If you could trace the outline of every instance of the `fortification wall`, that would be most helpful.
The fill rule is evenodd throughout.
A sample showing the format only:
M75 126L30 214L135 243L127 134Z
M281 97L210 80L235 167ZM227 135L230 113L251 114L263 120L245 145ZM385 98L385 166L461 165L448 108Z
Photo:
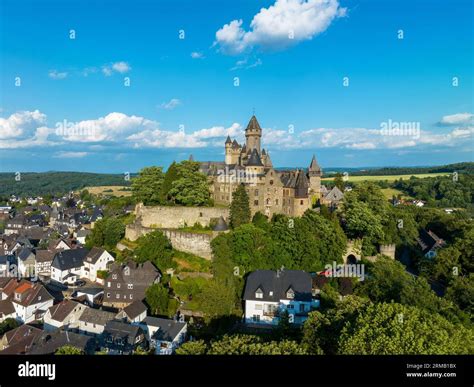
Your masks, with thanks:
M141 220L140 222L143 227L168 228L168 229L184 227L185 225L192 226L196 223L200 223L204 227L209 226L211 220L220 218L222 216L227 223L229 216L229 208L207 207L192 207L170 206L145 206L142 204L137 204L135 210L136 218Z
M170 241L173 247L178 250L199 256L209 260L212 258L212 252L210 242L218 233L207 234L186 232L178 230L168 229L159 229ZM141 236L153 231L158 230L156 228L140 226L142 225L135 223L127 226L125 234L126 238L132 241L136 240Z

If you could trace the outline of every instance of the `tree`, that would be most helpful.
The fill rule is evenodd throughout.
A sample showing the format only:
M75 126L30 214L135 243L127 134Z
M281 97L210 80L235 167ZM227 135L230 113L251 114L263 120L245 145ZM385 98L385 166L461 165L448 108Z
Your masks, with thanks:
M168 193L171 198L171 200L177 204L185 206L204 206L212 204L207 176L199 171L200 164L198 162L190 161L184 161L176 165L176 172L177 178L171 183L172 187Z
M450 300L458 305L460 309L464 310L473 320L474 318L474 273L470 273L467 277L458 277L452 281L446 292L446 299Z
M232 228L236 228L243 224L249 223L250 221L251 213L249 203L249 198L244 185L240 184L237 188L233 194L232 201L230 208L230 224Z
M64 345L56 350L55 355L83 355L84 353L84 351L76 347L69 345Z
M466 328L460 324L454 324L435 313L430 313L425 310L395 303L379 303L368 306L352 323L347 323L342 330L339 340L339 354L393 355L404 354L408 355L419 354L427 355L442 354L468 354L474 352L474 336L472 330Z
M183 344L178 348L176 349L175 353L178 355L202 355L206 354L207 350L207 344L202 340L199 340L195 341L190 341Z
M270 225L268 221L268 217L259 211L255 213L252 219L252 223L257 227L267 231L270 229Z
M136 242L137 246L135 250L135 259L139 264L148 261L153 263L162 270L173 267L172 256L172 246L168 238L160 230L156 230L147 234L140 236Z
M0 324L0 336L1 336L7 332L18 327L20 325L15 319L11 318L7 318L2 322Z
M164 285L158 284L152 284L146 291L146 301L150 308L152 314L164 315L168 315L168 306L169 302L168 289L163 286Z
M117 243L124 237L125 233L125 226L119 219L115 218L103 218L94 223L94 227L91 234L86 237L86 245L88 248L97 247L103 247L110 250L115 248Z
M334 178L334 185L339 188L343 193L345 189L345 183L343 179L343 177L341 173L337 173L335 177Z
M198 297L204 313L205 317L208 321L217 317L228 316L234 312L235 308L235 304L234 289L228 286L226 286L214 280L210 280L204 287Z
M174 161L169 167L166 172L160 192L160 199L161 203L173 203L174 199L170 194L172 187L173 182L177 180L179 176L178 173L177 165Z
M142 202L146 205L153 205L162 204L160 198L161 189L164 178L161 166L160 167L153 166L144 168L139 172L139 176L132 180L132 194L137 202Z

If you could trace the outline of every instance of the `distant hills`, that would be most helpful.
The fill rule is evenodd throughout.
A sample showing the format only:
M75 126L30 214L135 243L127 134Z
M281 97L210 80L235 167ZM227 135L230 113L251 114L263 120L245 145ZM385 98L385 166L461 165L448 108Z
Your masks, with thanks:
M27 172L21 174L19 181L15 180L15 173L0 173L0 197L6 197L11 195L24 196L44 195L48 194L55 195L61 195L67 192L79 190L85 187L100 186L126 186L130 185L130 181L125 180L123 174L111 174L76 172L52 172L39 173ZM464 162L460 163L439 166L423 167L394 167L372 168L363 169L359 168L326 168L325 177L331 177L337 172L342 172L347 171L353 176L374 176L410 174L445 173L456 172L461 173L474 174L474 162Z

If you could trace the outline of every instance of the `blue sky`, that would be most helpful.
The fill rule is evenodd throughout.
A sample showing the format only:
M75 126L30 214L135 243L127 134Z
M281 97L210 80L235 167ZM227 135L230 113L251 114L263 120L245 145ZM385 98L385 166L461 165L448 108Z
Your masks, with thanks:
M343 167L431 165L473 160L474 141L473 108L473 5L471 0L383 0L181 1L102 1L2 0L0 8L0 171L30 171L67 170L113 172L136 171L147 165L167 165L173 160L182 160L192 153L197 160L223 160L223 141L228 134L240 141L253 109L264 131L263 146L269 150L275 166L307 166L314 152L323 168Z

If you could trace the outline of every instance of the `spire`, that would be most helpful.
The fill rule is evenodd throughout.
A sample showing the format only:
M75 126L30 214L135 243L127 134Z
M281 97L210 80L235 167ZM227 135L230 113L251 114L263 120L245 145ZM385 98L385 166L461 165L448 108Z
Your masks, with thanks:
M194 158L192 154L190 154L188 160L189 161L194 161Z
M247 126L246 131L251 130L257 130L261 131L261 128L259 124L255 115L253 115L250 120Z
M261 159L256 149L253 149L249 159L247 163L247 166L263 166Z
M271 168L273 167L272 162L270 156L270 154L268 153L266 153L265 162L265 167Z
M264 148L262 150L262 155L266 155L266 152Z
M232 141L229 135L228 135L226 140L225 143L225 144L232 143Z
M238 148L239 146L238 142L234 139L232 143L232 147L234 148Z
M315 155L313 153L313 156L309 167L309 171L316 171L320 170L320 168L317 162Z

